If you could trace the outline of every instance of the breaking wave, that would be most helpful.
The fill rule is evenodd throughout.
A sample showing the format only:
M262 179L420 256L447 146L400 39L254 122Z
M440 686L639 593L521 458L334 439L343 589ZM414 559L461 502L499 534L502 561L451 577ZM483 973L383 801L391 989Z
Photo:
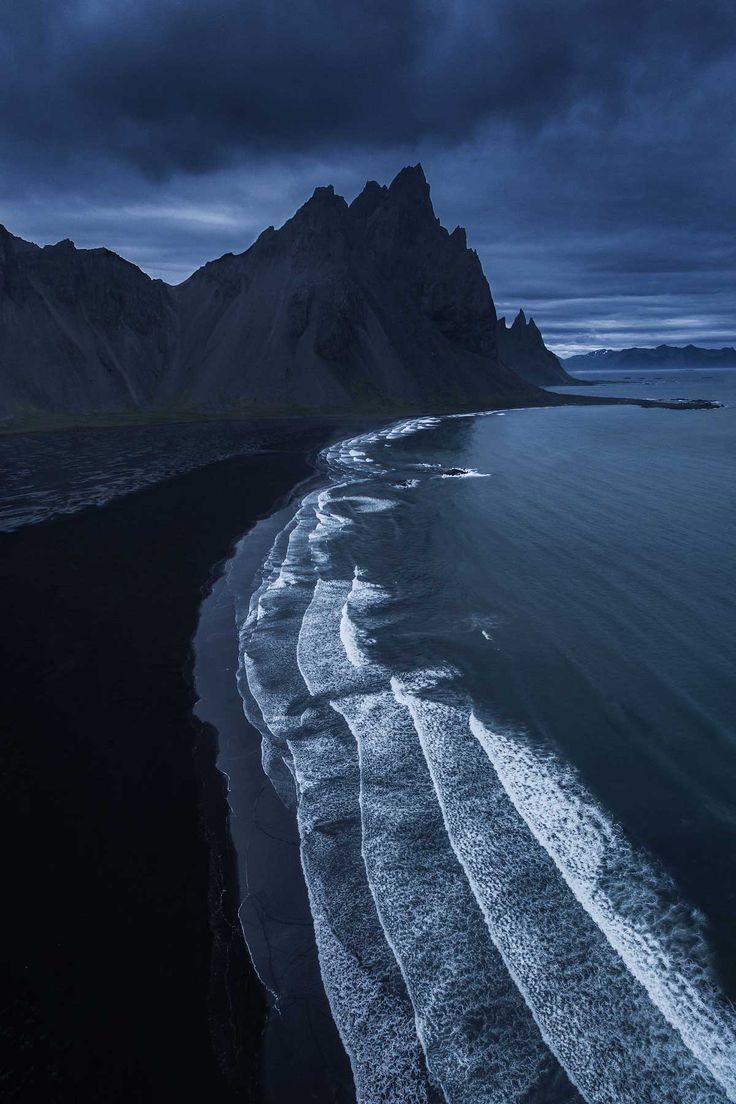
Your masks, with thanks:
M492 722L469 696L455 664L402 654L398 642L406 597L396 589L391 556L401 554L401 524L423 484L439 475L486 473L447 470L421 460L414 440L441 424L437 418L414 419L334 445L323 453L329 485L306 496L291 522L276 540L239 626L241 688L247 714L262 734L263 765L282 799L295 809L324 986L354 1072L358 1099L365 1104L443 1101L453 1104L569 1104L583 1100L598 1104L736 1101L736 1019L711 975L701 916L679 899L675 885L651 857L635 847L558 752L535 736Z

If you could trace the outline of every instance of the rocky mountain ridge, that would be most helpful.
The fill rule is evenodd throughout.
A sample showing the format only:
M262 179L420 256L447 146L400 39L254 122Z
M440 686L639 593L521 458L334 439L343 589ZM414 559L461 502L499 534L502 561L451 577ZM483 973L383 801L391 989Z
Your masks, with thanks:
M321 188L279 229L267 228L248 250L209 262L176 288L154 279L107 249L78 249L69 241L41 248L0 229L0 418L9 421L57 416L80 418L101 414L172 413L384 413L475 408L533 400L538 393L513 370L512 357L499 356L496 311L478 256L468 246L463 228L448 232L436 218L422 167L405 167L387 187L371 181L350 205L330 187Z
M736 367L736 347L724 347L716 349L699 347L692 344L684 346L673 346L662 344L656 347L642 348L634 347L617 350L609 349L601 349L565 358L564 366L571 371L580 371L604 369L623 369L640 370L674 368L685 368Z
M541 387L570 384L575 382L566 372L557 356L546 347L542 335L533 318L527 320L523 309L520 309L511 326L507 326L505 317L499 318L497 324L497 346L500 359L505 365L513 370L528 382Z

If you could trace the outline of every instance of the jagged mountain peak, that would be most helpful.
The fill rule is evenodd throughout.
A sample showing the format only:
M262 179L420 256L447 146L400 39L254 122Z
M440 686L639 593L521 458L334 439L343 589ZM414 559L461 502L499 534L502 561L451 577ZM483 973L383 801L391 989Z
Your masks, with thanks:
M345 203L343 197L336 195L333 184L315 187L312 195L304 206L315 205L326 203L328 204L336 200L340 203Z
M430 188L422 167L419 163L414 166L406 166L394 177L388 188L388 195L391 200L412 208L416 211L430 211L434 217L430 193Z
M347 211L347 204L344 198L336 193L333 185L317 186L312 195L297 211L285 225L292 224L308 216L312 220L334 211Z
M389 186L389 191L407 190L412 189L418 192L429 191L429 185L421 163L416 163L418 164L405 166L395 175Z
M436 219L421 165L404 168L387 187L371 179L349 206L331 189L320 190L278 230L241 255L236 266L210 268L206 303L198 273L182 286L186 376L198 379L185 387L190 393L203 394L203 355L191 356L186 350L205 347L204 366L208 387L216 392L242 390L238 364L252 364L251 384L261 400L267 389L283 405L289 398L303 408L316 406L315 393L323 394L322 402L370 410L388 402L407 405L410 394L434 404L441 393L447 406L460 405L473 393L473 403L484 402L482 396L524 388L520 380L498 364L496 353L495 309L479 260L468 247L462 227L449 234Z
M381 184L373 179L369 179L365 184L362 190L353 201L351 207L359 203L364 197L374 197L377 199L382 200L388 192L387 186Z
M350 205L350 211L354 220L366 221L376 209L382 205L387 195L388 189L374 180L368 180L363 189L355 198Z
M511 327L507 326L505 317L498 320L497 327L498 350L502 361L525 379L539 386L553 386L572 382L559 360L546 346L541 333L533 318L527 320L524 310L520 309L515 317Z
M7 261L11 257L20 253L30 254L33 253L42 253L41 248L37 245L11 233L4 225L0 225L0 259Z
M399 171L388 186L388 192L391 197L414 203L430 203L430 187L420 163L414 166L406 166Z
M0 378L0 409L29 408L74 410L171 409L249 413L327 411L377 412L475 408L534 393L497 355L495 308L483 270L461 226L448 233L436 218L422 166L402 168L388 187L371 179L350 205L331 186L321 187L279 228L268 227L246 251L209 262L180 285L167 287L106 250L79 250L67 241L29 255L0 241L0 358L14 384L5 396ZM25 385L30 362L36 367Z

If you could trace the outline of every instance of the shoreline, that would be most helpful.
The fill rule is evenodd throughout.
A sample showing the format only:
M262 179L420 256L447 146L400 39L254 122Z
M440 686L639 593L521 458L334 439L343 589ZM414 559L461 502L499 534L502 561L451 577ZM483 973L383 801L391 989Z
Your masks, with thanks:
M666 409L716 409L722 404L709 400L696 399L680 401L573 394L567 395L534 387L530 393L511 398L500 396L488 398L488 406L469 405L466 410L453 407L450 411L443 405L431 405L420 410L409 407L400 407L362 411L352 410L322 412L312 409L295 412L291 410L228 410L208 412L180 412L170 413L163 411L102 412L75 419L72 415L13 422L0 423L0 436L76 431L105 428L122 428L131 426L180 425L217 422L238 421L247 422L292 421L296 424L319 421L337 428L350 421L380 424L412 417L466 413L481 409L511 409L567 405L634 405L646 408L655 407ZM612 381L576 380L573 384L557 386L595 386Z
M198 1092L213 1103L268 1100L269 1104L286 1104L295 1085L264 1096L259 1059L266 1045L267 1003L254 973L239 915L236 843L230 826L227 777L218 765L218 728L196 714L195 639L202 605L222 581L237 542L299 497L300 488L316 478L316 458L324 445L400 419L294 419L301 431L285 444L206 465L107 501L104 504L3 534L5 592L11 612L4 668L14 674L14 626L26 644L20 651L21 677L10 691L10 707L21 722L24 741L30 728L38 758L23 762L20 777L12 754L9 787L11 832L30 830L34 869L21 871L21 898L29 930L6 940L5 969L11 980L8 1001L16 1051L20 1042L26 1065L14 1070L12 1060L4 1061L10 1073L10 1099L31 1100L43 1093L55 1100L153 1100L172 1092L172 1073L181 1078L179 1092ZM173 1018L162 1027L157 1013L144 1010L152 1022L136 1029L144 1045L137 1048L128 1035L129 1017L146 1001L147 988L132 997L133 980L125 979L123 989L129 994L110 1020L122 981L112 969L112 988L106 993L106 956L126 940L126 921L100 909L92 945L77 946L68 961L64 940L51 947L43 945L50 927L58 938L53 916L43 913L68 888L65 869L55 870L60 851L84 829L76 823L76 807L66 809L70 821L58 832L58 805L77 796L72 782L71 791L54 792L59 783L56 724L61 720L61 735L75 735L73 703L64 699L73 688L112 662L104 650L93 656L89 650L80 672L66 648L83 656L87 644L106 626L113 635L120 630L119 617L143 634L153 634L133 664L132 702L108 693L114 680L86 705L83 744L107 738L105 707L122 705L123 717L112 720L121 743L116 751L120 762L131 752L126 743L125 717L135 728L134 703L145 710L152 692L166 694L159 681L134 685L146 654L159 674L158 665L168 665L169 692L177 682L179 736L186 735L194 777L181 761L158 763L157 788L135 764L126 763L127 800L148 806L170 803L177 780L195 792L196 839L192 838L191 815L184 850L195 863L197 888L180 878L184 896L165 899L172 889L157 874L148 887L163 915L153 924L159 950L178 923L177 905L184 899L190 927L189 943L198 945L193 964L184 950L166 947L169 958L177 958L177 971L169 962L156 983L176 983L164 1002ZM86 875L130 887L137 877L135 864L121 877L104 843L113 842L113 857L125 853L130 838L98 810L97 826L105 822L101 840L82 841L82 853L93 858ZM694 405L637 399L595 399L587 396L570 396L574 401L537 404L546 408L572 405L637 405L692 409ZM137 951L144 960L131 970L141 986L148 980L141 969L152 965L151 949L141 944L148 933L147 917L139 917L137 944L123 948L126 965ZM184 650L168 650L165 643L172 608L189 625ZM157 857L165 863L168 856L183 868L186 855L177 853L180 837L163 825L162 839L173 846ZM169 603L157 595L160 609L146 610L151 574L169 590ZM61 948L61 1000L47 992ZM73 897L65 903L67 937L75 911L87 907ZM290 1058L281 1041L266 1059L272 1066ZM157 701L142 727L153 738L161 738L155 722ZM78 600L83 602L88 632L73 627ZM185 587L179 557L196 559ZM50 808L32 801L40 776L40 792L52 797ZM148 567L148 590L138 593L136 579ZM175 1065L175 1054L187 1054L189 1066L183 1070ZM154 554L148 566L135 556L136 549ZM119 899L107 885L102 899L114 905ZM30 596L36 607L26 625L26 600ZM27 986L22 970L35 971L34 985ZM70 763L64 763L60 778L71 780ZM84 886L87 900L95 907L93 887ZM11 961L20 944L26 961ZM81 794L88 805L105 796ZM72 870L72 886L81 887L78 870ZM52 839L51 854L45 854L45 833ZM52 750L50 765L40 754ZM12 749L22 761L25 748ZM107 1023L93 1024L101 1012ZM182 1023L190 1042L182 1042ZM12 788L21 777L20 795ZM316 1059L326 1054L315 1046Z
M351 1068L325 993L301 857L301 847L294 809L284 805L262 765L262 735L246 718L238 682L239 648L236 607L248 602L276 534L288 523L304 494L324 483L317 474L297 486L240 540L203 603L194 644L195 715L215 733L218 746L217 766L225 783L230 814L228 826L235 859L234 881L239 893L239 924L253 967L263 987L267 1012L261 1044L260 1089L267 1104L290 1104L299 1099L350 1104L356 1100Z
M305 728L309 722L304 720L311 715L311 712L305 705L298 696L292 695L291 700L299 703L297 708L290 704L284 705L279 700L279 691L284 679L283 672L279 661L281 657L281 648L282 646L284 655L288 655L292 649L290 642L298 638L300 642L300 656L302 661L299 662L299 669L303 678L307 681L307 686L312 689L310 681L310 671L317 669L317 664L314 668L310 668L308 656L318 654L331 655L330 648L328 645L326 653L322 646L324 639L321 635L321 626L329 625L333 627L334 633L334 638L337 642L337 630L333 624L333 618L331 614L325 614L324 609L333 600L333 609L339 612L340 603L350 601L345 598L350 586L349 572L345 572L345 563L348 567L352 564L361 565L358 549L365 550L366 546L383 548L384 547L379 538L375 538L375 543L372 543L371 535L361 530L360 536L365 538L365 542L356 544L352 548L353 554L352 558L343 548L340 554L336 559L337 566L334 573L341 584L345 583L345 590L339 590L335 588L336 592L333 599L329 599L324 603L319 600L315 601L316 589L313 593L312 603L309 608L313 611L316 609L318 614L312 612L311 617L307 623L303 620L300 627L294 627L291 620L288 615L283 619L289 627L288 632L288 637L286 640L279 638L279 630L283 625L283 621L277 614L273 620L273 624L277 627L273 637L267 636L267 644L259 651L258 647L250 650L253 657L266 657L263 662L271 664L270 673L262 677L256 669L256 676L252 683L252 687L259 687L261 692L254 690L254 693L261 695L255 699L262 701L263 715L267 718L272 715L275 719L276 723L273 727L274 734L282 732L281 725L281 720L283 717L285 708L289 717L296 717L303 709L302 720ZM347 678L341 675L341 671L340 664L336 661L330 664L330 668L337 673L334 683L327 689L324 688L328 676L321 674L311 676L315 679L317 689L313 691L315 695L320 694L329 696L331 704L341 712L343 711L339 707L339 700L341 695L345 695L346 700L355 700L346 698L352 689L352 685ZM387 590L391 588L391 599L398 604L399 600L403 602L405 598L405 593L400 589L394 589L394 583L398 582L396 576L399 573L395 571L395 560L389 560L390 568L394 573L388 576L388 582L381 576L380 571L376 570L376 565L377 561L369 559L369 568L364 571L362 566L355 566L355 578L366 577L372 581L369 585L374 585L378 588L382 586ZM302 729L297 728L296 732L292 729L287 730L287 736L290 748L295 748L308 746L309 731L306 734L306 738L302 742L302 738L305 734ZM298 557L288 561L289 569L289 578L300 583L303 578L309 579L309 572L300 570ZM306 757L302 760L297 752L295 759L297 766L297 775L305 777L310 783L318 772L312 773L311 766L307 764ZM693 903L684 888L693 883L688 881L686 877L681 881L674 880L673 884L678 890L682 892L682 899L678 895L677 900L681 900L686 909ZM275 585L274 585L272 594L268 595L268 599L274 598L274 606L276 606L276 602L275 598L278 586L283 582L283 578L279 574L279 561L278 558L275 562L273 573L271 577ZM414 555L406 552L403 544L397 544L397 547L401 547L401 555L408 555L408 563L415 564L422 561L422 547L416 547L413 549ZM600 939L602 935L607 938L608 931L603 929L599 924L599 920L592 915L587 907L583 906L586 913L588 913L593 922L592 930L596 931L596 937ZM372 639L371 626L370 620L362 623L358 622L363 631L363 639L370 639L372 644L377 644L376 640ZM415 632L413 639L414 641L419 640L419 644L417 652L421 654L422 640L422 632L428 632L424 625L419 625ZM723 424L720 419L715 421L707 420L693 419L692 421L710 427L723 428ZM593 411L593 416L597 420L594 424L599 427L609 420L607 415L603 412L596 414ZM633 980L629 983L632 991L638 993L639 991L636 987L636 983L641 982L641 976L635 970L632 973ZM375 495L381 498L381 492L374 487L369 486L360 492L367 496ZM297 609L303 610L309 601L309 596L295 600ZM366 742L375 737L375 718L371 716L372 730L365 736ZM346 651L349 649L345 641L351 639L351 634L349 629L347 635L343 637L342 627L341 625L340 638ZM677 427L672 423L667 423L670 430L670 436L676 440L678 437ZM332 899L328 894L315 895L315 900L337 900L341 899L337 895ZM662 915L666 918L670 913L671 900L664 902L663 900L664 908ZM388 667L382 666L380 657L377 661L377 670L386 671L387 667L390 671L390 661L385 661ZM629 425L635 424L640 419L632 413L626 420ZM356 459L354 463L355 468L360 467L361 472L368 467L367 462L363 468L361 460ZM289 596L289 590L281 590L280 595L286 595L285 603L293 601ZM402 650L402 660L405 655L410 657L416 653L409 650ZM391 656L394 655L387 646L383 653L378 652L379 658L382 654ZM347 452L356 457L364 455L359 451L353 452L348 448ZM391 467L391 462L389 461L388 468L394 478L397 478L397 473ZM537 415L537 419L540 423L547 420L547 415ZM351 713L350 709L346 709L344 713L348 713L352 718L358 713L358 709ZM351 726L355 738L359 740L363 737ZM346 605L342 605L342 616L345 617L349 607ZM330 513L329 507L323 506L320 501L320 507L324 513ZM635 877L631 884L635 894L636 890L637 880ZM364 845L362 853L364 858L370 853ZM309 821L310 825L319 824L319 820L314 818ZM263 603L264 610L271 608L268 600ZM414 599L414 607L417 607L417 599L414 592L410 592ZM350 484L350 476L348 472L345 476L345 483ZM601 761L605 770L607 770L605 757L602 757ZM566 420L569 425L573 420L573 416L568 416ZM682 877L682 870L676 867L678 877ZM697 956L692 960L696 963L695 967L696 973L699 968L697 964ZM550 680L554 687L557 687L557 679ZM526 820L528 826L531 819L527 816L521 818ZM475 562L483 562L476 553ZM612 944L614 951L621 949L614 943ZM392 485L399 487L403 485L400 481ZM721 884L717 883L718 887L715 892L720 892L721 888ZM693 927L693 931L700 931L697 924ZM355 667L359 665L357 658L353 660ZM314 731L320 732L320 728L315 724ZM374 452L372 455L374 464L377 458ZM401 673L402 669L400 663L396 669ZM304 588L308 588L312 585L307 581ZM475 594L478 588L473 588L470 593ZM333 697L338 698L338 703L336 707ZM368 496L364 501L369 502L373 500ZM439 510L438 516L443 517L443 511ZM460 533L465 533L465 528L459 528ZM329 973L326 971L325 976L327 980L330 976ZM418 456L412 455L412 460L417 460ZM567 464L566 454L562 464ZM393 547L392 541L386 541L386 543ZM359 630L356 627L356 638L361 639L357 634ZM608 942L603 942L603 946L608 948ZM383 471L380 463L375 466ZM660 1007L655 1000L655 1006L661 1010L661 1005ZM350 489L346 493L346 497L350 497ZM340 650L340 643L336 642L337 649ZM383 726L379 723L379 728L383 733ZM657 926L653 924L653 930L657 932ZM371 684L370 689L375 691L375 686ZM379 508L371 512L380 513ZM268 618L264 618L264 622L268 625ZM254 665L257 665L257 658L254 658ZM366 725L362 731L366 731L369 728ZM656 856L658 852L656 850L651 853ZM347 1022L348 1018L346 1016L342 1023ZM597 573L598 568L597 563L594 568ZM274 656L278 657L274 666ZM645 804L644 808L645 814L648 810ZM320 746L320 752L323 752L323 746ZM675 803L673 808L677 809L678 805ZM697 854L696 849L694 848L692 853ZM574 516L574 509L569 512ZM406 645L406 638L401 643ZM586 700L581 695L580 701ZM273 705L275 696L277 704ZM453 469L458 472L464 469ZM422 459L428 459L431 457L426 456ZM646 884L646 879L642 879L643 883ZM614 471L618 474L618 467ZM340 1007L336 1001L336 1008ZM317 653L313 652L316 646ZM442 658L437 661L441 664ZM375 786L375 777L372 782ZM548 847L542 850L549 851ZM683 842L678 838L678 843ZM664 424L665 420L659 420ZM359 448L356 441L356 449ZM474 621L474 627L478 627ZM609 807L615 809L615 805ZM637 839L636 834L632 838ZM336 868L336 864L333 864L333 868ZM561 453L565 454L564 448ZM416 553L419 552L418 560ZM524 531L526 534L526 527L524 527ZM348 575L347 581L344 577ZM285 696L287 702L290 700ZM318 545L321 549L324 546ZM507 715L514 715L509 712ZM646 747L646 740L643 745ZM442 566L446 566L443 561ZM573 894L576 898L578 894ZM582 904L579 900L577 904ZM359 688L358 693L362 692ZM595 793L594 789L590 792ZM660 1014L656 1011L655 1015ZM649 464L644 466L648 468ZM594 560L596 557L590 557ZM347 613L348 618L351 615ZM337 618L334 623L337 624ZM324 663L321 668L324 669ZM349 1037L346 1031L346 1037ZM304 641L307 642L305 647ZM595 621L591 622L595 625ZM361 788L361 796L363 792ZM361 803L361 811L363 807ZM327 984L330 984L328 979ZM440 465L433 465L436 467ZM268 628L266 632L268 635Z
M225 780L216 768L217 746L212 730L194 718L193 643L201 602L219 577L236 541L314 471L314 456L331 435L330 427L310 425L277 452L260 452L220 461L72 514L1 534L6 625L3 647L8 725L3 805L9 832L24 844L10 860L13 895L3 953L9 1054L4 1060L7 1099L142 1101L199 1097L213 1103L259 1099L256 1062L266 1009L240 933Z

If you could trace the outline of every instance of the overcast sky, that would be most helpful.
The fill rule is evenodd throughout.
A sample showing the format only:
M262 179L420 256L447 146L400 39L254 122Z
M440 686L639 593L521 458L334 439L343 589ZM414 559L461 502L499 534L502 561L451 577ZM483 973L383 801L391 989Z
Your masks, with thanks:
M80 246L106 245L173 284L214 255L244 250L267 224L279 225L321 184L331 183L350 200L370 177L385 183L405 164L422 160L437 213L448 228L463 224L485 267L499 313L514 313L521 305L537 319L550 345L563 354L588 348L660 343L736 344L736 0L369 0L360 4L344 0L7 0L0 9L0 220L12 232L45 245L69 236Z

